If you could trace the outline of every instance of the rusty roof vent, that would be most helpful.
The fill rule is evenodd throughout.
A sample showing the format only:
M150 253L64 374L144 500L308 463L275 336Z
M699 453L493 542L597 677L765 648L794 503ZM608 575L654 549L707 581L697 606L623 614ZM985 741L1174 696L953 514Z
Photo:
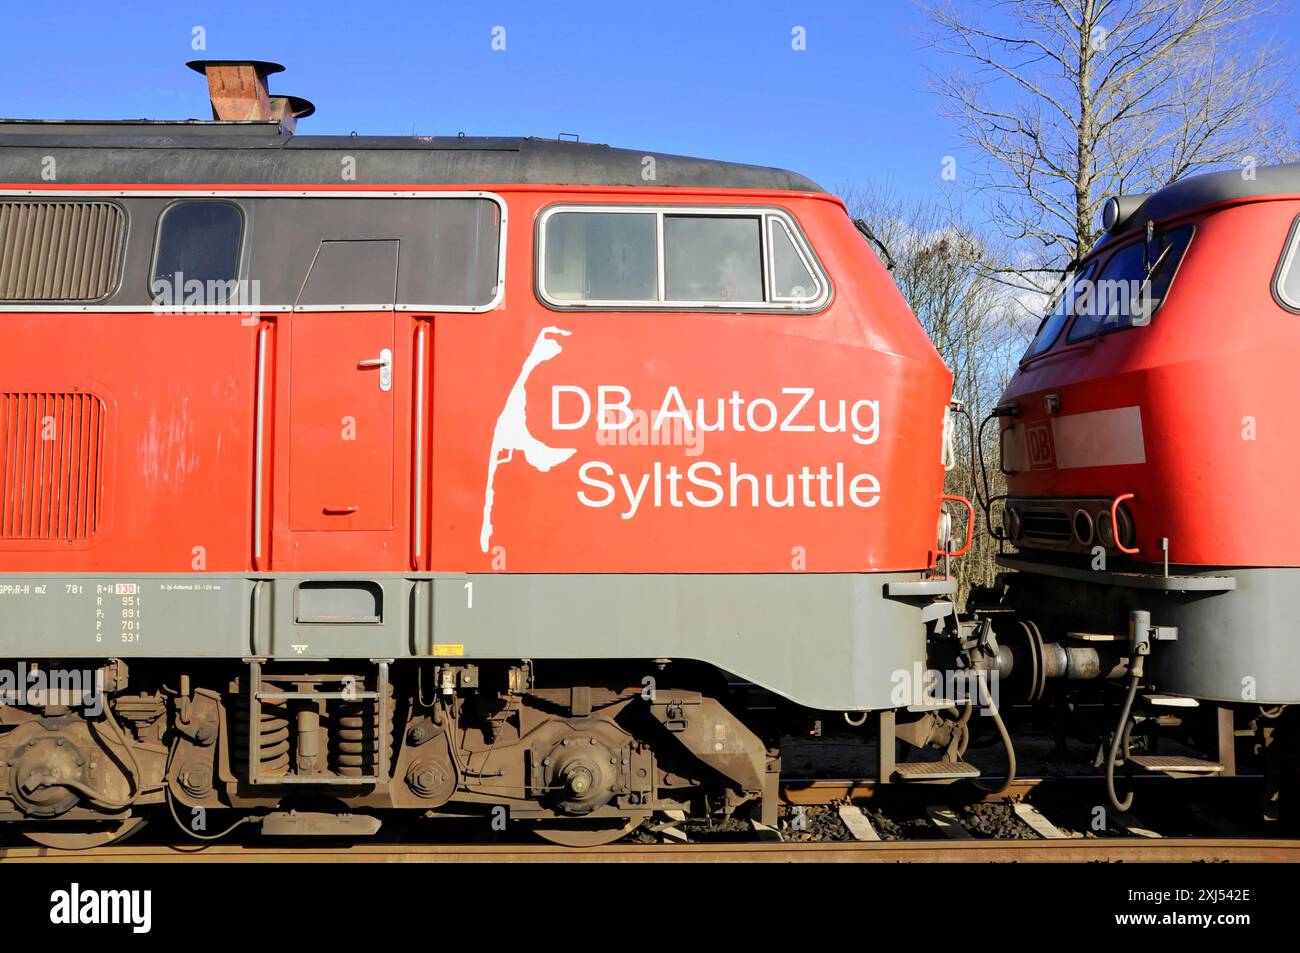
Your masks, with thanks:
M312 115L315 106L300 97L268 94L267 76L284 71L284 67L273 62L254 60L197 60L186 63L189 68L206 75L213 118L220 121L277 121L288 132L292 132L297 119Z

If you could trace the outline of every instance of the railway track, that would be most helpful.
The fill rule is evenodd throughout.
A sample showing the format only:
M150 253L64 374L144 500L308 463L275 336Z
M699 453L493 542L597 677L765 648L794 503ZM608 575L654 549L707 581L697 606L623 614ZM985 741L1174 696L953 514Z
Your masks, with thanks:
M440 840L419 843L414 830L388 829L371 841L278 840L255 836L212 843L174 842L179 833L161 824L127 842L81 850L61 850L24 844L0 845L0 863L46 862L169 863L194 861L213 862L543 862L559 860L610 862L1049 862L1300 862L1300 839L1281 839L1271 832L1243 827L1209 804L1192 808L1201 823L1190 831L1154 810L1142 820L1130 814L1112 816L1102 830L1087 830L1077 823L1077 805L1094 800L1075 796L1062 803L1049 796L1064 787L1076 796L1084 791L1087 779L1020 778L1000 794L961 798L949 797L952 788L911 788L906 792L868 780L848 779L787 779L781 788L785 807L779 830L735 820L717 830L662 814L647 822L628 840L605 846L578 849L535 843L526 836L505 844L495 837L480 841L474 831L430 825L419 834ZM903 793L923 796L889 801Z
M0 863L305 863L586 862L609 863L664 862L854 863L999 862L1007 863L1180 862L1300 862L1300 841L1275 839L1177 839L1114 838L1081 840L999 841L954 840L816 844L763 843L620 845L571 850L550 845L363 844L321 847L248 847L221 845L193 848L124 845L70 852L31 847L0 849Z
M826 805L846 801L869 800L886 788L874 780L840 779L816 779L802 780L792 779L783 781L781 786L782 798L786 804L808 806ZM1044 783L1067 783L1076 779L1016 778L1005 791L983 797L982 800L998 801L1003 800L1017 800L1028 795ZM896 791L899 785L892 785Z

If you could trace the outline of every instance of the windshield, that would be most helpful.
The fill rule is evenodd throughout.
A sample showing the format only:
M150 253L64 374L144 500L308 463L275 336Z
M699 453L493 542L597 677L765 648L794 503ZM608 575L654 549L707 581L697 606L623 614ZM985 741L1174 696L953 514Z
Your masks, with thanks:
M1076 309L1077 314L1067 340L1074 342L1102 333L1147 323L1167 294L1180 260L1191 238L1193 227L1183 226L1158 235L1150 251L1143 240L1125 245L1112 253L1085 299L1081 297Z
M1021 363L1048 350L1056 340L1075 309L1075 305L1096 269L1096 262L1091 262L1081 271L1075 273L1062 283L1063 289L1050 312L1044 317L1034 338L1021 360Z

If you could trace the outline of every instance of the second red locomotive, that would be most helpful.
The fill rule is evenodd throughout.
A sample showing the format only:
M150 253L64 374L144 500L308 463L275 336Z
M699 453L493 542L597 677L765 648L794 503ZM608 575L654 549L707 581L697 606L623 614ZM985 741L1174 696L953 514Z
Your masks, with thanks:
M1116 803L1130 801L1114 791L1116 766L1192 776L1235 772L1237 737L1248 736L1269 753L1273 780L1295 768L1280 752L1295 740L1294 706L1300 699L1300 657L1294 645L1300 621L1292 594L1300 576L1293 543L1300 526L1280 490L1300 442L1300 425L1289 411L1295 357L1300 351L1300 263L1297 259L1300 167L1280 166L1196 176L1146 196L1112 198L1105 208L1105 232L1094 250L1074 267L1058 303L1040 327L997 409L1009 496L1002 502L1001 535L1019 549L999 560L1010 572L991 596L1001 614L992 617L1019 651L1021 673L1032 670L1026 695L1041 698L1049 676L1114 678L1128 686L1105 757ZM1157 752L1158 725L1189 724L1209 757Z

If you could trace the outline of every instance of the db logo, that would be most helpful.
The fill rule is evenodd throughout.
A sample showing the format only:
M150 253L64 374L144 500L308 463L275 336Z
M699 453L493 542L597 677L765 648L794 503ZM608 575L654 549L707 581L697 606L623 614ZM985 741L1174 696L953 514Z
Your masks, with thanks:
M1047 423L1033 424L1027 427L1026 434L1030 466L1034 469L1049 468L1054 467L1054 455L1050 427Z

